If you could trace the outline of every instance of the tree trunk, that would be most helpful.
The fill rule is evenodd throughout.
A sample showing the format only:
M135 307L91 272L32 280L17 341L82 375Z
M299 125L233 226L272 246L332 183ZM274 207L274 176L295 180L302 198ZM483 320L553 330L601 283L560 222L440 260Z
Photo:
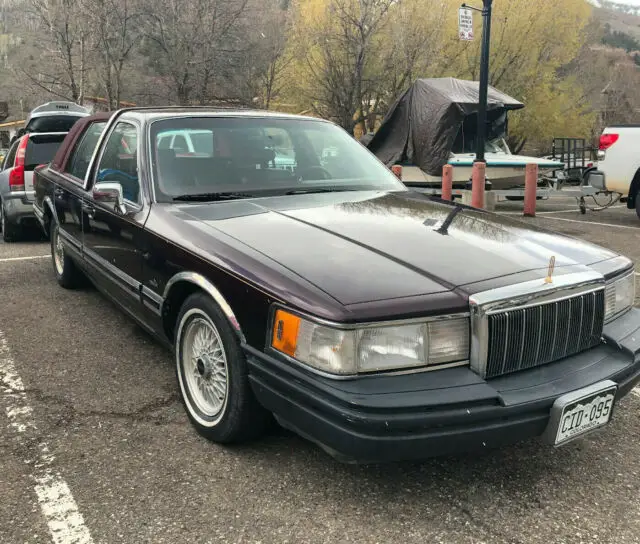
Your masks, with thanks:
M77 100L78 104L83 105L84 100L85 84L85 37L83 33L80 39L80 82L79 95Z

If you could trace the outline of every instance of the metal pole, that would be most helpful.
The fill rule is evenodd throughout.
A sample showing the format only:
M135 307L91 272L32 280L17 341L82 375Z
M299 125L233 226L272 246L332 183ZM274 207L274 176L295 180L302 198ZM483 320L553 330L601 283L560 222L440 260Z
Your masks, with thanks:
M477 140L476 162L485 162L486 119L489 72L489 64L490 42L492 5L493 0L483 0L483 31L481 55L480 80L479 89L479 102Z

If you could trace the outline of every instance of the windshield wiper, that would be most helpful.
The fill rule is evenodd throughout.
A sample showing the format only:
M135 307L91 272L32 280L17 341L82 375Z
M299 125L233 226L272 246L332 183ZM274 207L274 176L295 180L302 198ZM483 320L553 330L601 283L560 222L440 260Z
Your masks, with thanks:
M326 193L337 192L354 191L359 189L334 188L310 188L308 189L298 189L290 190L284 193L286 195L311 194L316 193Z
M233 192L213 192L211 193L183 194L172 198L175 201L192 201L207 202L231 200L250 198L255 196L249 193Z

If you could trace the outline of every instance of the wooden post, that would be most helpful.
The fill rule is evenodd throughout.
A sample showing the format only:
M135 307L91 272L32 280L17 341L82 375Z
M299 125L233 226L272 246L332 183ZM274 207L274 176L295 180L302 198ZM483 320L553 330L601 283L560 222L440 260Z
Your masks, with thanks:
M474 162L472 169L472 192L471 205L476 208L484 208L484 203L486 175L486 163L482 162Z
M393 173L398 179L402 180L402 166L400 165L393 165L391 168L391 169Z
M525 216L531 217L535 216L536 203L538 172L538 164L529 164L526 166L525 177L524 213Z
M452 192L453 170L453 166L448 164L443 167L442 182L442 199L452 201Z

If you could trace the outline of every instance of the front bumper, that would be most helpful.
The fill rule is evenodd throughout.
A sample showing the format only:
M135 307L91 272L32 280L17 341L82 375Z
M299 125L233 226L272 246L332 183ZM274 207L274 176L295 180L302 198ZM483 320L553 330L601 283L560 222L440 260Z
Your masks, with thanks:
M35 223L35 218L33 206L34 192L17 191L15 192L9 192L3 195L3 203L7 221L12 224Z
M383 462L415 459L489 449L542 435L548 424L552 404L562 395L608 379L618 384L617 402L640 381L640 310L634 309L604 328L604 344L580 354L537 368L485 381L469 369L461 367L422 373L370 376L347 380L338 380L322 377L280 359L245 346L249 367L249 378L258 401L275 415L281 424L317 444L339 460L347 462Z

